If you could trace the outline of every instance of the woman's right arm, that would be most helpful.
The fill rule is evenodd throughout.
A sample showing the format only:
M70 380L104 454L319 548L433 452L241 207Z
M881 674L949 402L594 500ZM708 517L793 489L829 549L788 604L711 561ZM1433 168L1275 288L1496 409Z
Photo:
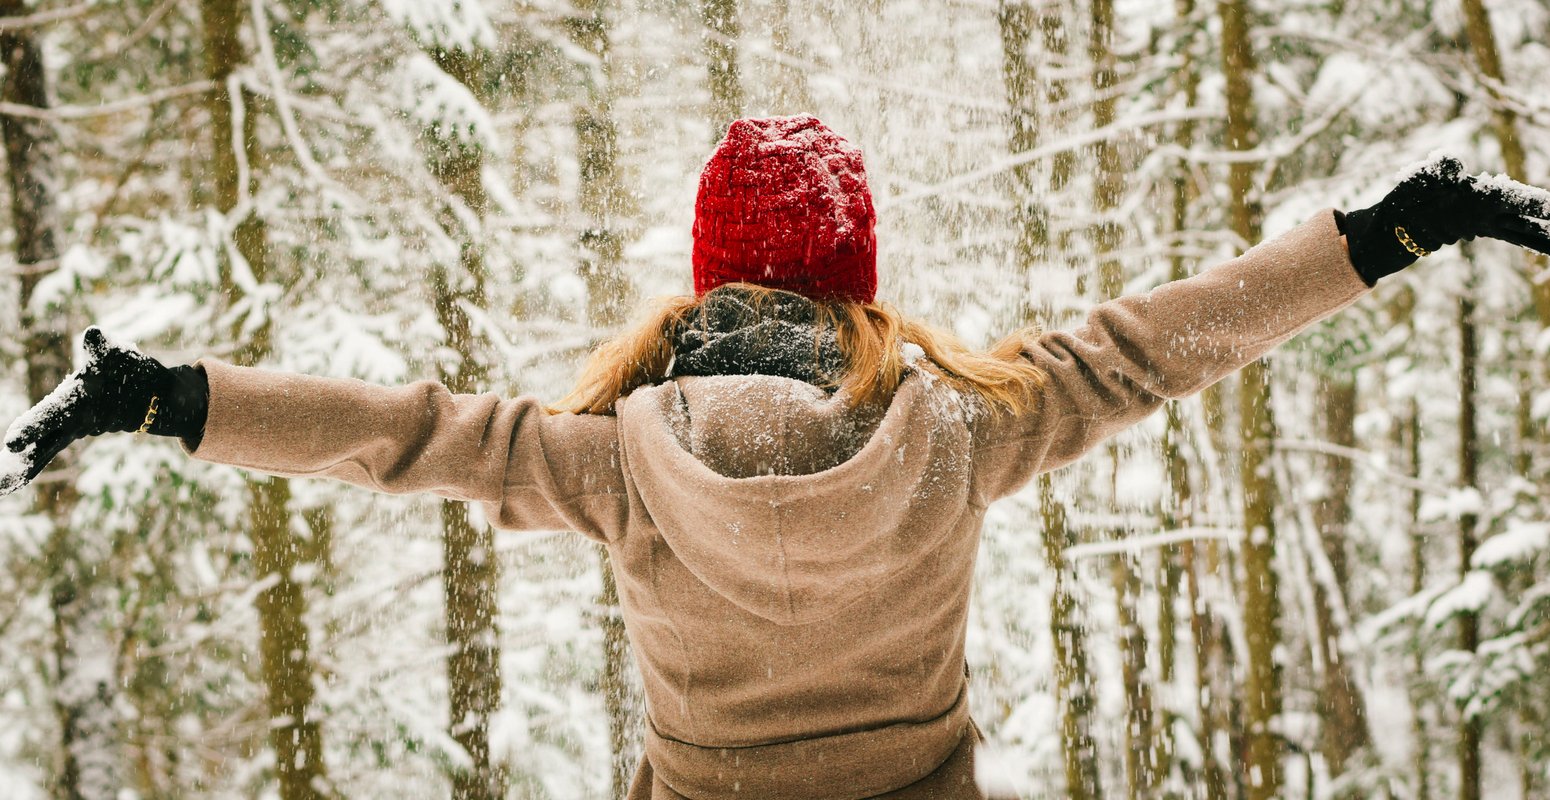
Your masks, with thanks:
M0 457L0 495L15 491L39 475L59 452L77 439L113 432L136 431L179 438L195 458L281 476L331 478L386 493L428 492L447 498L481 502L492 524L509 529L576 530L601 541L623 532L627 507L614 417L549 413L530 396L505 401L493 395L457 395L430 381L395 388L371 385L357 380L323 378L233 366L214 360L170 369L132 348L111 343L94 327L82 336L87 363L9 428Z
M453 394L437 382L423 381L399 387L382 387L351 379L324 378L234 366L209 359L198 362L209 382L209 408L202 438L190 453L196 458L282 476L332 478L380 492L397 494L421 492L484 504L494 525L511 529L572 529L602 540L621 530L627 504L619 458L615 418L595 415L549 414L536 398Z

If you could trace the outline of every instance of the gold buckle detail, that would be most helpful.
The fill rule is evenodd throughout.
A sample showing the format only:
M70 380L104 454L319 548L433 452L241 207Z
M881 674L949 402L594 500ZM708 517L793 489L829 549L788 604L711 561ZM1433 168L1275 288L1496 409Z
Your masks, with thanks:
M158 415L158 397L153 395L150 401L143 423L135 433L146 434Z
M1426 257L1432 253L1414 242L1404 227L1396 226L1394 232L1398 240L1407 251L1418 257Z

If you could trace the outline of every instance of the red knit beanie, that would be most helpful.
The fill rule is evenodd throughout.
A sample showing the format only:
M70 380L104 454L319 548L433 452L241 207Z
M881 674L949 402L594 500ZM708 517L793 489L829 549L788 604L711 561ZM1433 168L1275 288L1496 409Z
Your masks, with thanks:
M728 282L744 282L795 292L813 299L872 302L876 288L875 212L866 182L861 150L809 115L760 119L735 120L704 169L699 182L694 229L693 265L695 294L701 294Z

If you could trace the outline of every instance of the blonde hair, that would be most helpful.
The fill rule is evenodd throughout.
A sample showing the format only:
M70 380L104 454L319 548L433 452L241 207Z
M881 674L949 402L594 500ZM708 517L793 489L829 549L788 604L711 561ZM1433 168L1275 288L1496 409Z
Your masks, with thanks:
M1021 354L1039 332L1031 326L1007 336L986 351L974 351L953 334L907 317L890 304L815 300L815 356L824 331L834 330L844 365L843 374L827 388L839 389L854 406L888 401L911 366L923 368L958 391L975 398L994 411L1018 414L1032 411L1046 375ZM642 319L624 333L594 348L572 391L549 409L554 413L612 414L618 400L638 387L665 381L674 356L675 342L707 296L675 296L656 300ZM772 305L781 292L744 282L723 285L740 290L756 313ZM910 364L903 349L906 344L918 345L925 357Z

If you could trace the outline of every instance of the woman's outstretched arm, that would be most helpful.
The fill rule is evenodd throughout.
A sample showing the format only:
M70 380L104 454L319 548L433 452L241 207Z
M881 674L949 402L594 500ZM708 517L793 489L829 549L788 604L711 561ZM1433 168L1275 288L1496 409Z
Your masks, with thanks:
M1026 415L990 417L976 427L975 464L979 493L988 500L1010 494L1037 474L1066 465L1102 441L1146 417L1166 400L1191 396L1254 360L1310 325L1342 309L1365 294L1376 281L1440 247L1466 237L1489 236L1550 253L1550 194L1507 181L1464 177L1456 160L1443 158L1415 171L1378 205L1346 215L1328 209L1281 236L1258 245L1241 256L1192 277L1094 307L1081 328L1043 334L1023 351L1047 376L1036 411Z
M357 380L322 378L234 366L213 360L169 369L132 349L109 344L95 328L84 335L87 364L8 431L5 450L13 469L0 469L0 494L13 490L37 475L60 450L76 439L107 432L132 430L178 437L195 458L282 476L332 478L388 494L427 492L447 498L480 502L495 526L516 529L572 529L602 540L622 530L626 506L614 421L611 417L548 414L537 400L526 396L505 401L493 395L457 395L429 380L400 387L375 386Z

